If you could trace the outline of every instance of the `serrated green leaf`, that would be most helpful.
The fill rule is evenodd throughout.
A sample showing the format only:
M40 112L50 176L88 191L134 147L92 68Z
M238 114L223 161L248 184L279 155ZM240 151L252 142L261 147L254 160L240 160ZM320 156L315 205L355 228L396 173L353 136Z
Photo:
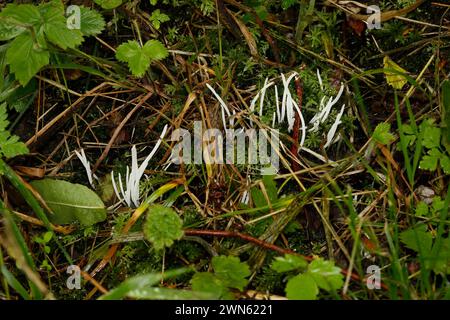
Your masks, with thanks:
M436 149L432 149L430 150L429 150L427 155L423 156L422 159L419 164L419 168L422 169L426 170L435 171L437 167L438 161L441 155L441 153Z
M99 34L102 32L105 26L105 22L103 17L100 13L95 10L87 8L83 6L80 6L80 30L83 35L87 36L91 36Z
M156 40L150 40L145 43L145 44L143 48L144 51L148 57L152 60L161 60L167 57L169 53L168 51L160 41Z
M4 103L0 105L0 156L3 156L7 158L11 158L20 155L28 153L28 149L24 143L20 142L18 136L11 136L10 132L6 129L9 123L7 119L7 115L6 104Z
M425 202L421 201L416 205L415 214L417 216L428 216L429 210L428 211L428 206Z
M41 16L39 11L37 7L33 5L29 4L23 4L19 5L13 4L8 4L2 11L0 14L0 20L4 21L6 24L21 27L25 29L26 27L39 25L41 21Z
M298 3L298 0L282 0L281 2L281 6L283 10L286 10L294 5Z
M439 243L436 241L431 251L430 255L426 258L428 266L432 268L435 273L446 274L450 274L450 238L442 238Z
M208 272L197 272L193 277L190 282L194 291L211 293L213 295L212 299L231 299L232 297L224 282L217 277L213 274Z
M272 264L271 268L279 273L286 272L303 268L306 268L308 264L306 260L303 258L299 256L287 254L283 257L276 257L274 262Z
M288 299L295 300L313 300L317 299L317 297L319 290L317 285L313 277L309 274L300 274L288 280L285 291Z
M247 284L248 280L246 278L251 274L248 266L246 263L240 262L239 258L231 256L216 256L212 258L212 263L215 275L225 283L227 287L235 288L242 291Z
M8 22L7 19L0 17L0 41L6 41L11 39L17 36L26 30L25 28L20 26L14 25Z
M427 228L425 225L421 225L414 228L409 229L400 233L400 239L403 244L408 248L414 251L424 254L428 253L431 249L432 245L432 238L431 233L427 232Z
M61 180L47 179L37 180L30 183L40 194L53 213L48 215L50 221L56 224L69 224L77 222L85 226L89 226L102 221L106 220L106 209L104 204L95 192L85 186Z
M182 239L183 233L182 227L183 223L181 219L173 209L160 205L153 205L149 207L146 221L144 225L144 234L147 240L151 242L156 250L160 250L165 247L169 247L173 244L174 240Z
M46 37L49 41L63 49L74 48L82 43L83 39L82 34L80 30L72 29L68 29L67 24L66 18L64 15L64 8L57 2L51 2L46 4L39 7L44 22L42 26Z
M150 20L152 24L157 30L159 29L161 24L165 22L170 21L170 17L167 15L163 13L161 13L160 9L157 9L153 11L150 17Z
M393 141L395 139L392 133L390 133L390 129L391 127L390 123L379 123L375 129L372 137L375 141L381 144L386 145Z
M116 58L120 61L127 63L131 72L134 76L141 77L143 76L150 65L150 59L135 40L131 40L126 43L121 44L117 49L116 54Z
M425 147L430 149L435 148L440 146L441 130L441 129L435 126L426 126L424 129L423 136L423 140L422 142Z
M450 174L450 157L445 155L443 155L440 159L440 164L445 174Z
M16 78L24 87L30 80L41 68L49 63L49 52L46 50L38 46L33 40L31 34L27 31L16 37L11 43L6 54L6 60L10 67L10 71L15 74Z
M99 5L104 9L113 9L121 5L122 4L122 0L94 0L95 3Z
M341 269L335 266L334 262L326 260L320 259L316 259L309 264L307 273L311 275L315 281L318 286L323 289L328 291L337 290L341 288L344 282L343 277L341 273Z
M146 42L143 48L140 47L136 40L131 40L126 43L121 44L117 49L116 54L116 58L120 61L127 63L133 75L139 77L143 76L150 65L151 60L159 60L165 58L168 54L167 49L157 40L150 40Z

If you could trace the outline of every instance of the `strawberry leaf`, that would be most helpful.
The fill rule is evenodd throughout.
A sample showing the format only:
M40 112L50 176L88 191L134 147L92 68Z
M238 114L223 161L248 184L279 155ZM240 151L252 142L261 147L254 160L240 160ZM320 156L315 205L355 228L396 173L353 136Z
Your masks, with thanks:
M24 87L29 81L41 68L49 63L49 51L39 47L37 43L34 43L32 36L29 32L25 32L14 39L11 43L6 53L6 60L10 67L11 72L15 74L16 78Z

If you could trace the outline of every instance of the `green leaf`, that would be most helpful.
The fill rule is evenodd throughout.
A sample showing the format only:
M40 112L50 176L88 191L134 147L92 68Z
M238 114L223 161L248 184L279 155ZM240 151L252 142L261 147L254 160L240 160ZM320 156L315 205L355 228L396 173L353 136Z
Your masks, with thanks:
M27 31L15 38L11 43L6 54L6 60L10 67L10 71L15 74L16 78L24 87L30 80L41 68L49 63L49 52L33 41L31 34Z
M341 273L341 269L335 266L333 262L320 258L316 259L309 264L307 273L311 275L315 281L318 286L323 289L328 291L337 290L341 288L344 282L343 277Z
M432 249L430 255L426 258L427 262L427 265L431 267L435 273L446 274L450 274L450 238L442 238L440 242L436 241Z
M104 9L113 9L121 5L122 4L122 0L94 0L95 3L99 5Z
M407 230L400 233L400 239L403 244L408 248L412 250L423 254L427 254L431 250L432 244L432 237L431 233L427 232L427 227L424 225L420 225L420 226L413 228Z
M161 13L159 9L157 9L153 11L150 17L150 20L152 24L157 30L159 29L161 24L165 22L170 21L170 17L167 15L163 13Z
M298 0L282 0L281 2L281 6L283 10L286 10L294 5L298 3Z
M111 290L107 293L101 296L98 300L116 300L121 299L127 296L131 291L138 290L158 284L162 279L166 279L174 277L186 273L191 269L185 268L180 269L170 270L163 273L150 273L142 275L138 275L127 279L117 287Z
M379 123L375 129L372 137L375 141L381 144L386 145L390 143L395 139L393 134L389 132L391 127L390 123Z
M17 36L26 30L24 27L19 26L9 23L7 19L3 18L0 15L0 41L6 41L16 37Z
M441 156L440 150L436 149L432 149L430 150L429 150L427 155L423 156L422 159L419 164L419 168L422 169L426 170L435 171L437 167L438 161Z
M168 51L160 41L156 40L150 40L145 43L143 50L146 54L151 60L161 60L167 57L169 53Z
M450 174L450 157L445 155L441 155L443 156L440 159L440 164L445 174Z
M42 27L44 31L45 35L49 41L64 49L70 48L74 48L82 43L83 39L82 34L80 30L70 29L67 26L67 21L64 15L64 8L60 2L50 2L43 5L39 6L40 11L44 22Z
M31 184L40 194L54 214L48 214L50 221L56 224L69 224L74 222L78 222L86 227L93 224L106 220L106 210L104 204L95 192L85 186L79 184L75 184L60 180L48 179L32 181Z
M22 33L18 31L20 30L24 31L26 27L39 25L41 22L41 16L39 11L37 7L33 5L29 4L23 4L19 5L13 4L8 4L2 11L0 14L0 21L2 21L2 24L8 26L16 27L19 29L12 33Z
M181 219L173 209L160 205L153 205L149 207L148 212L147 219L144 225L144 234L147 240L151 242L157 251L165 247L169 247L173 244L174 240L182 239L183 233L182 227L183 223Z
M150 59L135 40L131 40L126 43L120 45L117 49L116 54L116 58L120 61L127 63L131 72L134 76L141 77L143 76L150 65Z
M220 279L225 283L227 287L235 288L241 291L246 286L248 281L246 278L251 274L248 266L246 263L240 262L239 258L231 256L216 256L212 258L212 263L215 274Z
M6 129L9 123L7 116L6 103L0 104L0 156L5 156L3 157L9 158L28 153L28 149L24 143L20 142L18 136L11 136L10 132Z
M213 296L212 299L225 299L232 298L231 294L227 288L224 282L217 277L213 274L208 272L197 272L192 278L190 282L194 291L210 293Z
M167 57L168 53L167 49L157 40L150 40L146 42L143 48L140 47L136 40L131 40L126 43L121 44L117 49L116 54L116 58L120 61L127 63L133 75L139 77L143 76L150 65L151 60L159 60Z
M440 146L441 129L435 126L425 126L423 134L423 142L422 142L425 147L431 149L436 147L436 148Z
M428 211L428 206L425 202L421 201L416 205L415 214L417 216L428 216L429 210Z
M272 264L271 268L279 273L286 272L298 269L306 268L308 264L306 260L303 258L299 256L287 254L283 257L276 257L274 262Z
M285 289L286 293L288 299L295 300L316 300L319 290L317 285L315 281L311 275L306 273L307 274L300 274L290 279L287 284Z
M87 8L83 6L80 6L80 30L83 35L87 36L91 36L99 34L102 32L105 26L105 22L103 17L100 13L95 10Z

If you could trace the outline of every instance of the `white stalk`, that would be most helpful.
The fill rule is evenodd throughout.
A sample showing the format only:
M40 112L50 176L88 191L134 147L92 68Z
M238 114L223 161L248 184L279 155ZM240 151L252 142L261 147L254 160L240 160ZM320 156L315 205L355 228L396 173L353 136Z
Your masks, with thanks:
M341 109L327 135L327 141L325 145L324 146L325 149L333 143L334 136L338 127L341 122L340 120L343 114L345 106L345 104L344 104Z

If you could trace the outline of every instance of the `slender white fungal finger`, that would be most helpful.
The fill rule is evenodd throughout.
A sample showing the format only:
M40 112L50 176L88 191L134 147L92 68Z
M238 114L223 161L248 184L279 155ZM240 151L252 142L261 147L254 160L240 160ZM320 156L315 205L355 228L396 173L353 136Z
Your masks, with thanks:
M114 191L117 197L120 202L126 205L126 204L121 195L116 185L114 177L114 173L115 172L111 171L111 178L113 186Z
M271 85L273 84L272 82L269 86L268 82L268 78L266 77L263 87L260 92L261 92L260 105L259 114L261 118L263 111L263 109L264 101L266 89Z
M300 130L301 128L302 134L301 139L299 144L300 150L303 146L305 141L306 135L306 124L304 118L298 105L294 100L293 103L293 104L298 114L300 119L301 125Z
M326 148L332 144L334 136L338 127L341 122L340 120L343 114L345 106L345 104L344 104L341 109L339 113L336 117L335 121L329 131L327 135L327 140L325 146L324 144L324 148Z
M211 91L219 102L219 103L226 112L229 117L231 114L227 106L223 100L211 86L207 83L206 84L206 85Z
M278 121L279 124L281 124L281 116L279 103L278 90L276 84L275 86L275 95L276 109Z
M317 75L319 83L321 90L323 90L323 84L322 79L318 68L317 71Z

